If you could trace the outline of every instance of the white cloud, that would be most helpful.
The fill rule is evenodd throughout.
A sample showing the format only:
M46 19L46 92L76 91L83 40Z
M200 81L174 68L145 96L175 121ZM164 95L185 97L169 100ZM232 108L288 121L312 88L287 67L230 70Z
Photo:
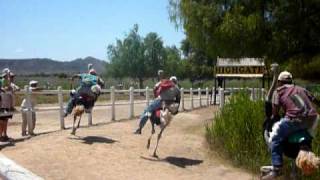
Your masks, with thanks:
M16 53L23 53L24 51L24 49L22 48L18 48L13 51Z

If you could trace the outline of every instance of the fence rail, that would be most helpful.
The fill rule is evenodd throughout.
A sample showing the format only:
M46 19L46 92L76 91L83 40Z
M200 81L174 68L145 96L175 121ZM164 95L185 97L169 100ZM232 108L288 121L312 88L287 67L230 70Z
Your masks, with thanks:
M218 105L223 108L226 99L225 97L234 93L241 90L247 90L251 94L251 98L254 99L263 98L265 93L264 89L254 88L231 88L221 89L223 88L216 89L207 87L206 89L196 88L195 89L191 88L189 89L181 88L181 94L180 111L186 110L186 103L189 102L190 108L192 110L197 107L195 103L197 103L199 107L203 107L213 105ZM135 89L131 87L127 90L118 90L113 87L109 89L102 89L101 93L108 96L110 101L105 102L102 104L101 102L96 104L96 106L105 107L111 107L110 121L116 121L116 107L120 106L129 105L128 118L130 119L134 117L135 111L135 105L144 104L147 106L152 102L150 95L154 91L148 87L144 89ZM25 89L16 93L23 95L27 98L31 97L31 95L57 95L58 105L54 107L38 107L37 110L45 111L54 110L59 111L60 128L65 130L64 113L64 109L65 103L63 100L65 95L69 96L70 90L64 90L60 87L56 90L46 90L33 92L29 91L26 85ZM117 95L126 95L129 101L117 100ZM92 115L90 112L88 115L88 126L92 125ZM138 99L140 100L135 99L135 95L143 93L144 99ZM213 101L215 99L218 101Z
M116 121L116 106L129 105L129 109L128 118L130 119L134 117L135 111L135 105L141 104L145 104L145 106L149 105L152 101L150 95L154 91L148 87L144 89L135 89L131 87L127 90L118 90L113 87L109 89L102 89L101 93L110 97L110 101L106 103L102 104L97 102L96 106L105 107L111 107L111 112L110 117L111 121ZM64 109L65 103L63 100L65 95L69 96L70 90L64 90L60 87L56 90L49 90L37 91L33 92L28 90L28 86L26 86L25 89L16 93L26 97L31 97L31 95L57 95L58 105L54 107L39 107L35 110L48 111L56 110L59 112L60 128L65 130L64 113ZM182 111L186 110L185 105L186 102L190 102L191 110L195 108L195 101L197 101L200 107L212 105L212 90L210 93L209 88L201 89L200 88L194 89L193 88L187 89L181 88L181 99L180 110ZM128 96L128 101L117 101L117 95L124 94ZM135 95L139 94L140 96L141 92L145 98L144 100L138 99L140 100L135 100ZM89 112L88 125L92 125L92 116Z

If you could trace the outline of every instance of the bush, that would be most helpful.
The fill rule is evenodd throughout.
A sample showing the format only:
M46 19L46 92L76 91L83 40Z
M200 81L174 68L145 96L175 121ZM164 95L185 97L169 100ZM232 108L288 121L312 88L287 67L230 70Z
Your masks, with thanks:
M244 91L230 97L230 101L217 113L213 122L206 127L206 137L212 149L219 152L224 156L232 160L237 165L247 168L255 173L259 173L260 166L267 165L271 163L271 155L268 151L262 135L262 127L264 116L264 105L263 101L251 101L248 95ZM313 142L313 150L318 156L320 153L320 134L319 132ZM317 173L311 177L307 177L306 179L320 179L320 174ZM286 165L285 170L291 169L290 168L286 158L284 164ZM285 174L289 174L289 172L285 172Z
M258 171L260 166L269 162L269 160L267 149L262 137L262 125L264 117L263 106L263 101L251 101L246 93L240 91L240 93L231 97L229 103L226 104L221 111L216 114L214 121L211 126L207 126L206 137L212 147L220 147L219 150L221 150L238 165L243 165L256 172Z

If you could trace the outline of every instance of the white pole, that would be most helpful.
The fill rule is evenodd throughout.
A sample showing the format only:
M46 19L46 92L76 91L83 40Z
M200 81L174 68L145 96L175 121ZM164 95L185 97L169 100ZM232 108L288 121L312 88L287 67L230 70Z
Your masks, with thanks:
M191 105L191 109L192 111L194 107L193 100L193 90L194 89L190 88L190 97Z
M133 95L134 91L133 87L130 87L129 91L130 101L129 118L130 118L130 119L134 117L134 93Z
M62 89L60 85L58 88L58 99L60 110L60 118L59 116L60 120L60 129L65 129L64 117L64 113L63 98Z
M261 100L265 100L265 92L264 88L261 88Z
M150 101L149 92L149 87L147 86L145 90L146 92L145 91L146 101L146 106L149 106Z
M209 106L209 90L207 86L206 89L206 106Z
M249 89L251 94L250 93L251 100L254 100L254 98L253 94L254 96L253 91L255 89L251 88Z
M113 85L111 88L111 94L110 92L111 100L111 106L112 104L111 109L111 120L114 121L115 121L115 89Z
M201 90L202 89L198 88L198 95L199 103L199 107L203 106L202 105L201 100Z
M212 87L211 101L212 104L215 105L216 105L216 102L214 102L215 91L215 87Z
M88 114L88 126L92 126L92 108L91 108L89 113Z
M219 92L220 100L219 106L221 109L224 105L224 89L223 88L219 88Z
M184 105L184 88L181 88L181 110L184 111L185 110Z

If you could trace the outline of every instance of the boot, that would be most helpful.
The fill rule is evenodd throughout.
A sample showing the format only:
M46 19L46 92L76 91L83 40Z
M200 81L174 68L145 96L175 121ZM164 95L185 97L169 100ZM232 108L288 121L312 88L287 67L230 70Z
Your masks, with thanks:
M280 167L268 166L264 166L262 167L261 168L261 174L262 172L261 180L273 180L282 175L281 170L281 168Z

